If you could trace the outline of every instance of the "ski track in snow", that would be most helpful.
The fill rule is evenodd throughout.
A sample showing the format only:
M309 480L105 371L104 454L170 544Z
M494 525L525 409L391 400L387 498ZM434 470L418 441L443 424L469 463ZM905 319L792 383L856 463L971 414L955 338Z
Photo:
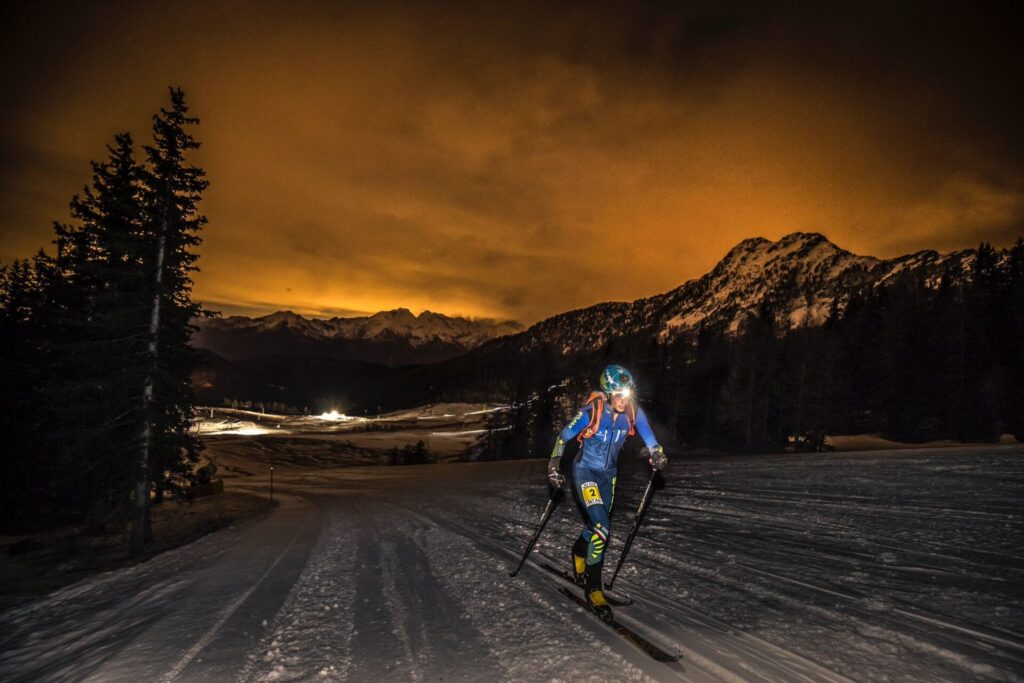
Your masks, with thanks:
M354 630L351 620L344 616L357 597L350 578L355 570L355 563L350 551L354 540L353 529L338 520L348 513L348 506L340 505L331 509L311 559L290 592L287 600L268 628L269 632L249 656L238 676L239 681L284 681L344 677L352 663L350 644Z
M669 471L614 587L633 596L636 604L616 610L618 620L681 658L674 666L655 662L559 593L560 581L528 562L516 578L507 577L537 523L546 498L544 463L537 461L468 465L313 471L282 483L284 505L268 518L216 533L141 565L97 576L0 614L0 679L7 681L450 681L929 681L1024 681L1024 510L1024 447L794 456L678 458ZM558 506L531 559L564 566L582 521L571 499ZM644 473L625 465L620 476L605 579L610 576L642 489Z

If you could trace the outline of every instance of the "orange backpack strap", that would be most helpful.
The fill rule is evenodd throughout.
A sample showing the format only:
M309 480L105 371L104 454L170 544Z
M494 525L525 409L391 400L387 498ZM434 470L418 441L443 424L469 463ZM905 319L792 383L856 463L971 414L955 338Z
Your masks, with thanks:
M601 418L604 411L605 399L605 395L601 392L596 391L591 393L585 405L593 407L590 421L587 427L578 435L577 440L582 444L583 440L591 438L599 429Z
M635 434L636 412L636 405L634 401L630 399L628 407L626 411L629 428L627 436L632 436Z

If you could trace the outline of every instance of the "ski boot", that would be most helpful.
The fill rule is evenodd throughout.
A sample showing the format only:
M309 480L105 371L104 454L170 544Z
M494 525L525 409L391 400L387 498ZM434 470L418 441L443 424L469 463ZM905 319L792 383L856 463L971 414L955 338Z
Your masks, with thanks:
M577 539L572 548L572 571L575 582L578 586L585 586L585 577L587 568L586 563L586 556L588 544L582 537Z
M603 584L601 576L602 563L595 564L588 567L585 577L585 595L587 604L594 613L605 622L611 622L614 617L611 606L608 603L603 593Z
M612 609L606 600L601 590L595 590L586 592L586 601L591 610L602 620L610 623L614 618Z

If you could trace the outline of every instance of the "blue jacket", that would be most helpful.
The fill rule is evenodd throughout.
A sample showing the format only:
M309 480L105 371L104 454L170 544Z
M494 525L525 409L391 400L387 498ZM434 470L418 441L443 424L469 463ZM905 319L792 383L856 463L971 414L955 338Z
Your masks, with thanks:
M596 470L615 470L619 453L629 432L629 419L625 413L615 414L610 404L606 402L598 429L592 437L584 440L575 461L576 465ZM556 443L556 453L560 455L565 443L577 437L590 423L594 405L590 404L580 410L574 418L561 432ZM651 429L643 409L636 405L635 428L649 449L657 447L658 443Z

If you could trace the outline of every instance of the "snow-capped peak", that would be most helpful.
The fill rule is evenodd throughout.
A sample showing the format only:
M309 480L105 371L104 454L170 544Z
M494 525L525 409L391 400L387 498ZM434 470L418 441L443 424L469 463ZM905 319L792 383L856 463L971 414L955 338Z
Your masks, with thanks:
M822 324L835 307L842 308L853 289L863 286L876 286L906 270L920 270L929 283L937 282L948 263L957 262L965 270L969 270L975 251L969 250L943 255L927 251L888 260L854 254L833 244L825 235L815 232L792 232L775 241L760 237L744 239L729 250L710 272L663 294L631 302L604 303L552 317L533 326L523 334L524 345L550 343L566 354L580 349L579 329L587 329L585 344L590 348L598 347L619 336L650 333L662 339L711 323L720 324L735 332L748 317L757 313L765 302L770 300L778 322L793 327Z
M871 270L878 262L876 258L857 256L838 247L818 232L793 232L775 241L759 237L744 240L728 252L712 271L697 281L700 290L707 293L702 297L687 296L694 285L689 283L676 290L681 305L677 313L667 320L662 331L663 336L681 328L693 328L708 318L719 317L727 311L750 312L770 295L778 296L781 290L790 290L794 304L788 314L792 325L821 323L827 315L834 299L834 291L824 285L841 281L847 273ZM734 316L731 325L734 330L738 327L741 318Z

